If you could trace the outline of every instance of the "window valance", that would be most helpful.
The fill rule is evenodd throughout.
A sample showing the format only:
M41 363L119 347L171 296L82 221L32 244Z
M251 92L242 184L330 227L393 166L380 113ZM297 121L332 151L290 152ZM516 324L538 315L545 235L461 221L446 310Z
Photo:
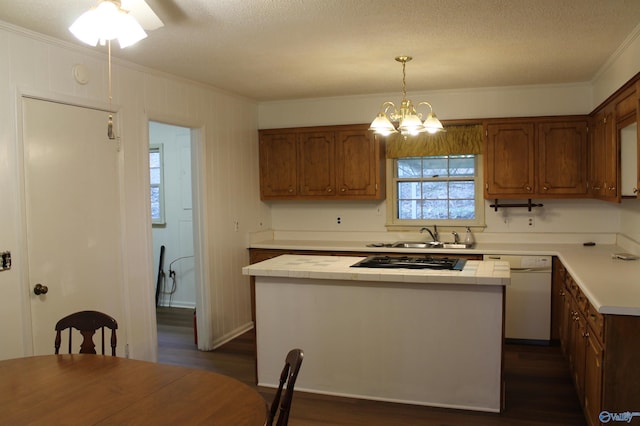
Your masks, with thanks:
M400 134L394 134L387 137L387 158L415 157L443 155L481 154L483 144L482 125L461 125L446 127L446 132L433 134L423 133L406 139Z

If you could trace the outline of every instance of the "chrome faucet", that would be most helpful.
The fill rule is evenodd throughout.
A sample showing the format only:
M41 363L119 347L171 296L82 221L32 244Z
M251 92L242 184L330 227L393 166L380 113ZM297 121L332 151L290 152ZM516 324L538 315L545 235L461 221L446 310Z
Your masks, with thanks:
M458 233L456 231L452 231L452 233L454 237L454 243L456 243L456 244L460 242Z
M434 242L438 242L439 241L439 237L436 224L433 227L433 233L428 227L424 227L420 229L420 233L422 233L425 231L427 231L430 235L432 239Z

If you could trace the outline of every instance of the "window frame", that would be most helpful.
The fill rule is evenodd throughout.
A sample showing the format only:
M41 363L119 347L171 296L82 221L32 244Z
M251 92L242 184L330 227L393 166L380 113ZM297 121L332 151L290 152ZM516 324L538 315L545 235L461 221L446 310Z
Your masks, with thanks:
M159 194L159 218L154 218L152 211L150 208L152 226L162 226L166 225L165 210L164 181L164 159L163 144L149 144L149 156L153 153L159 153L159 170L160 184L155 184L151 183L151 178L149 175L150 182L149 199L151 209L151 192L157 186ZM151 161L149 157L149 173L151 173Z
M475 157L475 174L474 178L475 196L475 219L398 219L398 182L403 180L398 178L397 173L396 161L405 158L418 158L414 157L391 158L387 159L386 164L387 173L386 222L385 226L389 230L397 231L408 230L434 225L445 227L462 227L483 228L486 226L485 221L484 209L485 205L483 191L483 161L482 154L473 154Z

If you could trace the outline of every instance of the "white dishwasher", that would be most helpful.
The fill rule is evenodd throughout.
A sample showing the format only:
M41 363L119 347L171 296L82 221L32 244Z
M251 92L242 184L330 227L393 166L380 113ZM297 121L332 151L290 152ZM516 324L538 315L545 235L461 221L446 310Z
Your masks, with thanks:
M548 344L550 340L551 318L551 282L552 256L484 255L484 260L499 260L509 262L511 273L511 284L506 287L505 308L505 338L512 341L535 344Z

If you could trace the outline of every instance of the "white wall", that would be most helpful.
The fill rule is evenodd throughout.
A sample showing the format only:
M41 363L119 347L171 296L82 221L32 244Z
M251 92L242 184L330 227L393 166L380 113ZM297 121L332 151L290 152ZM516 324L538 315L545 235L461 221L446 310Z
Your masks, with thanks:
M126 288L126 318L117 318L122 327L127 327L131 357L141 359L156 359L154 293L155 282L148 201L148 119L197 127L203 138L203 154L200 160L205 171L204 200L207 214L202 235L209 263L208 278L203 304L213 315L200 338L209 348L250 324L249 279L241 275L240 270L248 261L246 250L247 232L271 227L268 207L259 201L257 146L257 105L252 101L183 80L114 60L113 104L119 109L118 132L122 139L123 159L123 192L125 243L122 251ZM23 220L20 216L19 161L17 151L20 124L17 113L20 91L35 93L50 99L107 106L107 63L104 49L77 47L0 23L0 168L0 250L10 250L13 255L13 269L0 272L0 287L4 293L0 301L0 359L26 356L24 337L30 326L27 307L30 291L26 278L25 240L22 235ZM83 63L89 68L91 80L87 85L79 85L72 77L72 65ZM236 220L240 224L237 232L234 227ZM145 48L143 40L138 48Z

